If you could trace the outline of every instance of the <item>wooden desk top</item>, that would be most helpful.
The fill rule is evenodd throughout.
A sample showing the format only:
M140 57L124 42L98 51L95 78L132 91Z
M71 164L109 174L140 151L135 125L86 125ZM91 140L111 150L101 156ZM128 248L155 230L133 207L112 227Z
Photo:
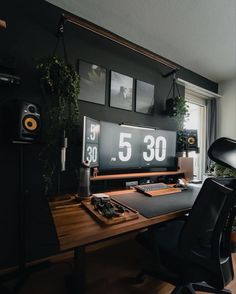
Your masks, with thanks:
M134 231L140 229L145 228L153 224L155 224L176 218L182 216L190 210L190 208L181 210L155 217L151 218L146 218L140 215L138 219L133 220L118 224L110 226L103 226L95 220L78 204L78 205L70 207L62 207L58 208L54 207L51 207L51 211L53 216L54 222L59 240L60 246L60 251L65 251L70 250L76 247L87 245L126 233ZM118 195L124 193L123 191L110 192L109 195ZM131 195L132 194L133 190L130 190ZM126 189L125 193L127 193Z

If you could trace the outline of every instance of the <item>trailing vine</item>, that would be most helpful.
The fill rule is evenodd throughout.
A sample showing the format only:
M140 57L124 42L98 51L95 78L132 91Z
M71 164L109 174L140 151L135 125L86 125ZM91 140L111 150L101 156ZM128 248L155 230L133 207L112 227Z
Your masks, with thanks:
M58 168L57 164L60 158L56 158L61 145L60 142L63 136L67 137L69 142L71 141L73 132L78 125L79 121L79 100L78 100L80 89L80 80L79 75L73 68L73 67L60 58L55 56L41 58L35 68L39 70L41 78L43 91L47 96L49 102L46 107L44 121L44 139L46 143L46 147L41 154L41 158L44 162L44 173L43 175L45 183L45 192L47 193Z

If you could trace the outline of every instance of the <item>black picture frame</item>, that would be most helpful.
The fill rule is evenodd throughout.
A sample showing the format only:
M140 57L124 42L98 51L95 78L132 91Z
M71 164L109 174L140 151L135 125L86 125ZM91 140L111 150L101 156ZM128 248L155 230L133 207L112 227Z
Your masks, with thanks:
M133 109L133 78L123 74L113 71L111 71L110 80L110 107L113 107L130 111L134 110Z
M155 101L154 97L155 91L155 86L146 82L139 80L137 80L136 83L136 98L135 111L140 113L149 114L153 114L154 110L154 105Z
M80 89L79 100L99 104L101 105L105 105L106 95L106 80L107 70L103 67L99 65L91 63L88 62L83 60L79 60L78 63L78 70L80 77Z

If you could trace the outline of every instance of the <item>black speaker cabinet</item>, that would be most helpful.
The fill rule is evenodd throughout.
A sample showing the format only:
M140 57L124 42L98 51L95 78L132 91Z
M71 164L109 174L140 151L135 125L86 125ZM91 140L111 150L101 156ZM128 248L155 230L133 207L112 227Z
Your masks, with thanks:
M182 131L178 131L177 134L177 151L179 152L186 151L194 151L199 152L198 143L198 137L197 130L184 130Z
M4 111L4 127L5 131L4 133L9 141L29 142L33 142L39 140L41 127L41 119L40 110L38 106L33 103L26 101L15 100L8 103Z

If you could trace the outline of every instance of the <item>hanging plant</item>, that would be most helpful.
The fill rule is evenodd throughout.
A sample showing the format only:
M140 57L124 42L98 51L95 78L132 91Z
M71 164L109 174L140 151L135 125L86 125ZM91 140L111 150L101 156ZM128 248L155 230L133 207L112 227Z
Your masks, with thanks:
M178 131L179 130L183 130L184 126L184 122L185 120L189 115L189 111L188 107L187 102L184 96L179 96L177 97L168 99L166 103L167 105L167 115L174 118L177 124Z
M174 119L176 120L177 124L179 130L182 130L184 127L184 123L185 119L189 116L189 108L187 104L186 100L184 96L180 96L175 98L176 111L174 115Z
M176 70L172 72L173 74L173 78L171 87L167 96L166 105L166 114L169 116L174 118L177 124L177 130L183 130L184 126L184 122L185 120L189 115L188 105L186 100L184 96L180 95L180 93L177 82L176 81ZM169 98L171 93L172 93L172 98ZM177 91L177 96L176 94Z
M56 165L60 158L53 158L58 155L55 151L60 149L60 141L65 135L70 143L74 129L78 126L79 120L79 100L78 100L80 89L80 79L78 73L73 68L73 67L60 58L55 56L41 58L36 67L39 70L43 87L43 92L47 94L47 98L50 98L45 110L46 114L44 124L44 139L47 144L45 149L41 157L44 162L44 175L43 175L46 185L45 192L48 192L49 187L52 183L52 179L58 169ZM51 161L48 157L48 152L55 155L51 157Z
M78 124L79 114L79 103L78 98L80 90L80 79L78 73L73 69L71 65L67 64L59 57L54 56L50 57L42 58L38 64L36 68L40 70L41 76L44 82L45 88L52 98L50 102L51 102L48 119L53 123L49 125L49 129L54 133L48 132L47 131L47 135L49 135L50 142L54 142L53 141L55 137L55 131L57 135L59 131L64 130L68 133Z

